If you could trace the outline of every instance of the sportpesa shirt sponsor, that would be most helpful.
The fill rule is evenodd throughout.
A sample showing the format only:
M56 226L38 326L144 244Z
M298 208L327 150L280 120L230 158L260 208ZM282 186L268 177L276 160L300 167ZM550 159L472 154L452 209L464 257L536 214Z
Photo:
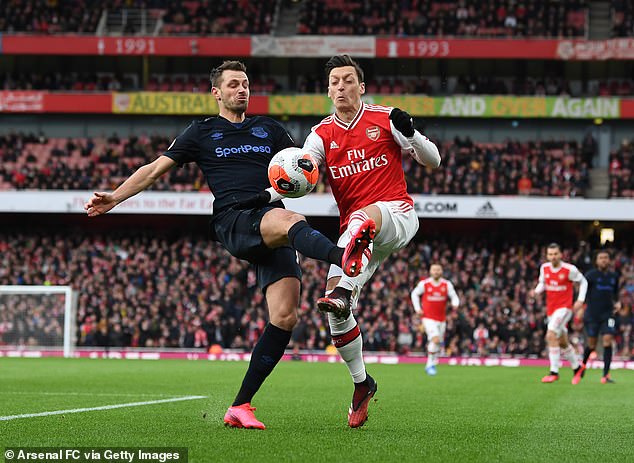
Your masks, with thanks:
M294 145L293 140L288 133L279 123L267 117L259 116L245 119L242 123L234 124L222 117L218 116L192 122L173 142L165 154L180 165L190 162L195 162L201 170L214 196L214 212L217 212L270 186L267 175L268 164L273 155L283 149Z

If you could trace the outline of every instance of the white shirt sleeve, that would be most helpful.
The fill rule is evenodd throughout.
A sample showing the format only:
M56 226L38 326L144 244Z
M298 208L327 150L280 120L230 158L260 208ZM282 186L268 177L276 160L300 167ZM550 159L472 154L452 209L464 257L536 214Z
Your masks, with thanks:
M326 158L324 143L323 139L313 131L307 136L302 149L312 155L315 161L318 166L324 163Z
M570 281L577 282L579 283L579 292L577 300L583 302L585 301L586 296L588 287L588 283L586 279L576 266L571 265L569 276Z
M411 295L411 300L414 307L416 313L420 313L422 310L420 302L420 299L424 292L424 282L420 281L416 287L412 290Z
M544 274L544 270L543 264L540 268L538 283L534 290L535 293L539 294L543 292L544 292L545 288Z
M406 137L399 131L395 127L390 119L390 128L394 139L401 148L403 153L411 156L420 164L434 168L437 168L441 162L439 151L435 144L415 129L413 137Z
M448 295L450 298L451 304L454 308L458 308L460 304L460 300L457 294L453 285L450 281L447 280L447 283Z

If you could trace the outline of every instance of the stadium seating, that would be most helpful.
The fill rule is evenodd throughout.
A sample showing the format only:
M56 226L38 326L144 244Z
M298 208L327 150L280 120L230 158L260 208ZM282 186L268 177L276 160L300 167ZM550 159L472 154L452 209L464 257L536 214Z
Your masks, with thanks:
M175 239L159 234L90 235L4 232L0 234L0 251L4 263L0 270L0 284L72 284L79 292L77 329L80 346L205 347L218 344L226 348L250 349L264 328L267 316L261 292L256 288L253 268L230 256L214 243L201 236L179 236ZM431 261L443 264L446 276L452 280L462 301L460 309L449 313L445 344L448 355L523 355L544 356L544 316L542 303L529 297L526 292L535 286L544 249L536 244L527 244L508 237L504 240L489 240L464 238L450 244L447 239L430 239L413 244L390 258L377 272L361 296L357 316L367 349L381 351L420 351L425 343L410 301L410 292ZM293 334L293 346L304 349L324 349L330 341L326 319L315 310L314 303L323 290L328 266L306 258L302 264L304 274L299 323ZM634 261L626 249L616 252L615 264L622 277L621 299L624 308L619 316L618 353L629 356L632 351L631 327L634 290ZM15 319L12 308L0 310L0 343L16 342L6 327ZM564 257L586 272L588 251L585 247L564 250ZM39 325L22 326L21 343L35 343L34 331L48 325L40 320ZM581 326L575 320L571 337L577 341L582 337ZM33 310L46 319L47 315L36 306Z
M571 197L583 195L588 185L588 165L583 161L581 147L576 141L550 141L523 143L512 141L504 143L480 143L458 138L440 145L444 169L429 171L409 158L403 160L410 193L424 194L519 195ZM51 139L15 133L0 137L0 189L111 189L115 187L141 165L150 161L167 148L171 140L164 136L145 136L123 139L113 136L108 139ZM152 185L155 190L207 191L208 187L194 163L180 169L175 169ZM323 170L316 192L330 191Z
M621 197L634 198L634 146L631 141L624 139L619 149L611 154L609 169L610 181L610 197Z
M575 80L571 81L558 77L545 76L540 77L498 76L494 79L489 76L459 75L442 79L437 76L412 76L366 75L366 94L371 95L445 95L449 94L555 96L617 96L624 97L634 95L634 80L628 78ZM0 90L39 90L85 92L130 91L150 91L207 93L210 89L209 74L152 74L144 85L140 75L133 73L119 75L112 73L89 74L83 73L50 73L46 74L5 73L0 75ZM267 95L280 93L297 94L326 94L326 83L323 77L307 74L297 74L290 83L287 79L250 72L250 93Z
M516 3L499 0L492 2L481 2L474 0L416 0L400 2L385 2L373 0L359 0L352 2L337 0L320 0L305 3L298 30L299 34L356 35L436 36L509 37L565 37L584 36L586 29L587 2L583 0L570 0Z
M612 10L612 33L613 37L630 37L634 36L634 6L630 0L612 0L611 4Z

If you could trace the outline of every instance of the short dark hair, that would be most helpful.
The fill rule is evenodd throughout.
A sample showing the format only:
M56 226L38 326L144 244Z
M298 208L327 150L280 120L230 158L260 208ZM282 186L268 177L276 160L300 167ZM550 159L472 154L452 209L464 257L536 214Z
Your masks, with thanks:
M613 258L612 257L611 253L609 250L605 249L600 249L596 251L594 257L594 259L595 263L597 259L600 254L607 254L609 259Z
M336 68L347 66L352 66L355 70L360 83L364 81L364 73L359 64L352 59L349 55L345 54L343 55L336 55L329 59L325 66L326 78L328 79L331 71Z
M561 247L558 243L554 242L551 242L547 247L547 249L559 249L557 250L561 251Z
M224 61L221 65L213 69L210 74L210 81L212 86L217 87L221 84L222 73L226 70L238 71L247 72L246 65L240 61L235 60L231 61L227 60L229 61Z

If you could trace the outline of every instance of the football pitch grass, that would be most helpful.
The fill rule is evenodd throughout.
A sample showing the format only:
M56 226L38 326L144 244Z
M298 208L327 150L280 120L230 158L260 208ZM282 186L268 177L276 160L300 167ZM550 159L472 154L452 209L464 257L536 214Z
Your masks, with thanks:
M187 447L190 462L279 462L283 461L364 462L493 462L634 461L634 371L617 370L613 375L616 385L601 385L599 370L590 370L579 386L570 385L571 369L563 367L559 383L540 384L544 368L464 367L439 366L437 377L426 377L422 365L368 365L368 371L377 379L379 388L365 427L350 430L345 423L352 390L350 379L344 364L281 362L255 398L256 416L268 426L265 431L224 428L222 418L236 392L248 364L242 362L58 359L28 359L4 358L0 360L0 417L184 398L189 400L154 403L127 407L13 419L0 418L0 447Z

